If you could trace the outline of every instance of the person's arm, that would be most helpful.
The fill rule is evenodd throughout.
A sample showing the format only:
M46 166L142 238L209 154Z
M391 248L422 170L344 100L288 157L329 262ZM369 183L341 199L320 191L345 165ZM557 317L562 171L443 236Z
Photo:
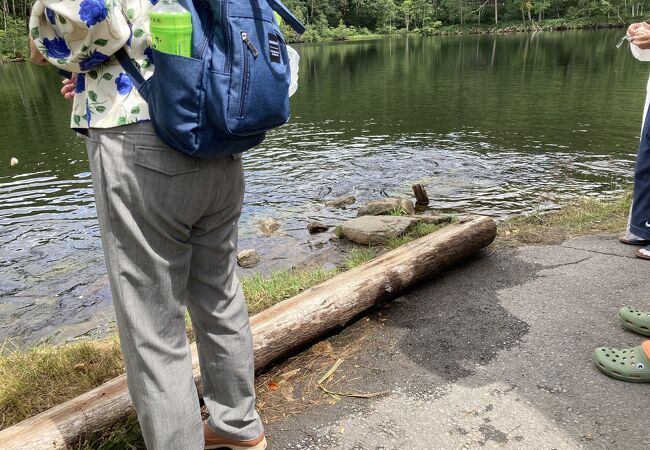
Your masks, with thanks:
M627 35L630 41L630 48L633 56L640 61L650 61L650 24L644 22L640 23L631 24L627 31Z
M75 73L87 72L103 62L125 45L131 34L131 30L118 2L114 0L37 0L33 5L29 25L30 39L33 45L30 60L36 64L46 61L62 69Z

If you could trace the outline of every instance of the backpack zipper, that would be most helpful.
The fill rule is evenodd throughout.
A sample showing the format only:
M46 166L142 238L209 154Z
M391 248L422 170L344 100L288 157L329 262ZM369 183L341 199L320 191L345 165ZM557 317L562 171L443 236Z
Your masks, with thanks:
M247 50L256 58L259 53L255 46L250 40L246 31L242 31L241 36L243 44L242 48L243 54L243 64L242 87L242 93L240 97L240 104L238 117L243 119L245 106L249 91L249 77L250 67L249 56Z
M224 0L222 3L221 20L222 24L222 28L224 32L224 73L229 74L231 69L231 59L232 47L229 23L228 22L228 0Z
M254 45L250 40L247 32L242 32L241 35L242 35L242 39L244 43L248 48L251 52L256 59L259 53L255 46Z

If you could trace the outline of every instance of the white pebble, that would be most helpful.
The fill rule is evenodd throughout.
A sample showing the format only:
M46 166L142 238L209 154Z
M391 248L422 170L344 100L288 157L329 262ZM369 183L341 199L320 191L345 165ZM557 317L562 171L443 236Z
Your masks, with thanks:
M18 163L18 159L14 157L12 159L11 157L10 165L13 166L17 165Z

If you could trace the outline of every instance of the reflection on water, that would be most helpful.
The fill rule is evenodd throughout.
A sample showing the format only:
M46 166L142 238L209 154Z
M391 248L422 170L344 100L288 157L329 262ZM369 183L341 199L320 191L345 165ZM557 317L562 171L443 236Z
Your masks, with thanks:
M268 260L288 266L328 240L324 236L310 237L305 230L306 221L316 218L334 225L355 212L324 208L322 200L351 192L362 201L386 195L409 195L412 182L424 183L435 208L452 211L484 213L499 216L550 208L575 195L612 195L630 181L639 130L648 69L623 50L614 49L620 30L604 31L431 38L400 38L375 41L299 46L302 55L300 89L292 100L293 116L291 124L271 133L264 145L246 155L247 192L242 220L242 248L255 247ZM84 143L67 129L69 106L57 93L61 82L53 71L21 64L0 66L0 108L3 120L0 129L0 336L28 343L59 333L55 340L103 329L110 318L110 294L107 290ZM259 239L255 224L264 215L280 219L283 233L273 238ZM18 166L9 166L11 156L20 159Z

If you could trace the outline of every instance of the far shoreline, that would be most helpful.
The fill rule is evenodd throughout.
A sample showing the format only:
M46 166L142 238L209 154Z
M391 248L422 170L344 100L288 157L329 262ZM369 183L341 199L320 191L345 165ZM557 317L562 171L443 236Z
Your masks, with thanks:
M398 30L393 33L356 33L348 35L341 39L321 39L309 41L293 39L292 36L287 36L287 43L292 45L305 44L325 44L373 40L388 38L410 36L423 36L427 37L495 34L526 33L557 31L558 32L578 30L584 31L605 29L626 28L627 24L621 20L599 19L546 19L536 22L502 22L498 24L485 24L443 25L412 30L408 32L404 30ZM26 44L22 50L15 50L14 56L9 56L4 53L0 54L0 63L17 63L29 61L26 56L29 52Z

